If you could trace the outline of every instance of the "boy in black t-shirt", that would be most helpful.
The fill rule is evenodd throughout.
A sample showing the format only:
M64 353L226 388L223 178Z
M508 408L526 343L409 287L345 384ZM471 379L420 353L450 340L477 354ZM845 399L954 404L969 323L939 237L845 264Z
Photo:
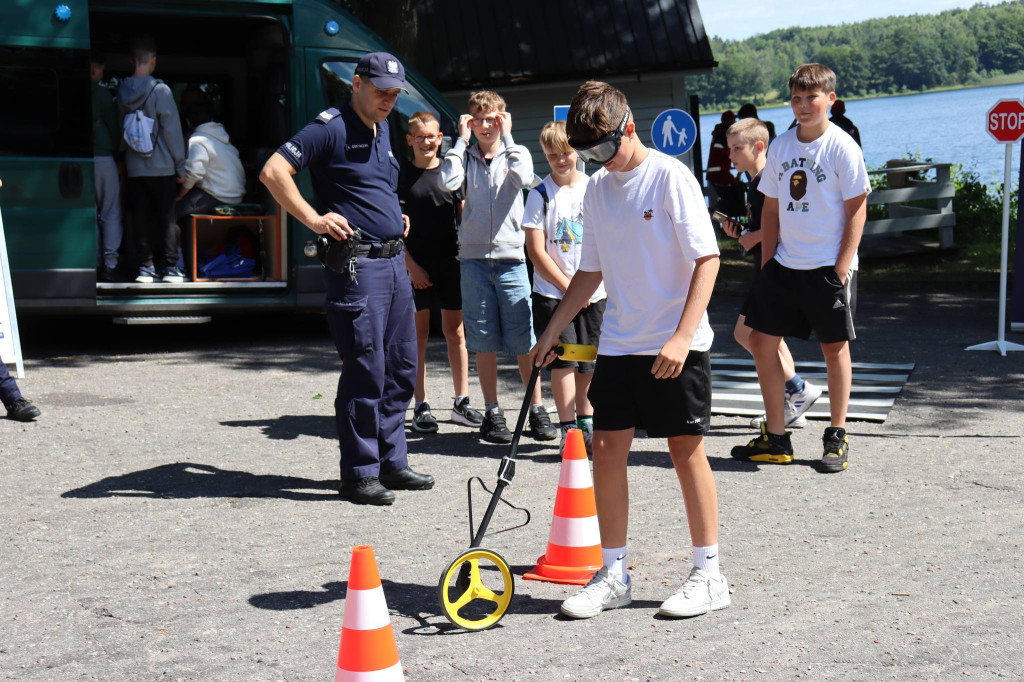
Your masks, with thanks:
M451 421L478 429L483 419L479 412L470 407L468 393L468 357L463 326L457 227L462 201L461 190L449 192L441 188L438 178L440 161L437 155L442 140L437 118L424 110L410 116L406 139L414 153L413 165L404 164L399 179L399 196L404 212L410 219L410 229L405 241L405 261L414 290L418 356L417 376L414 394L415 404L412 428L419 433L432 433L438 431L438 425L425 399L426 349L429 332L431 304L436 300L441 307L442 327L446 341L455 394Z
M761 213L764 203L764 196L758 188L766 161L766 151L769 139L769 132L766 125L755 118L745 118L731 125L726 132L730 159L738 171L750 174L751 180L747 189L747 204L748 224L745 230L730 220L722 224L726 233L737 239L742 247L753 256L755 264L753 285L743 305L734 330L734 338L746 351L751 352L750 339L751 328L745 325L745 321L753 302L754 292L761 269ZM779 354L786 380L785 389L784 416L787 428L798 428L807 424L804 414L821 394L821 389L800 377L796 372L794 360L785 341L780 341ZM758 428L765 417L763 413L751 420L751 426Z

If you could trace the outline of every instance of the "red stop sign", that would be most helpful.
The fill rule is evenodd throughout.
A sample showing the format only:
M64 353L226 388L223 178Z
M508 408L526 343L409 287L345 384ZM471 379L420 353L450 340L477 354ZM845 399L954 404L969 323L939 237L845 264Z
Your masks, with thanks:
M987 112L987 131L995 140L1001 143L1016 143L1024 134L1024 103L1015 99L1002 99Z

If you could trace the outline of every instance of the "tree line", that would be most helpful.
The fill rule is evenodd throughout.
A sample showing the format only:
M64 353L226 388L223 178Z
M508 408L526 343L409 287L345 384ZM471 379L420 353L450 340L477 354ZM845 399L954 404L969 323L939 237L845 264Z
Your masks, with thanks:
M889 17L836 26L796 27L781 29L737 41L711 37L712 50L719 65L711 74L688 78L688 89L700 96L702 108L721 108L749 101L759 105L788 99L788 78L797 65L815 61L829 66L837 73L837 91L841 97L902 93L941 87L979 84L992 77L1024 70L1024 0L1016 0L995 5L977 4L969 9L946 10L938 14Z

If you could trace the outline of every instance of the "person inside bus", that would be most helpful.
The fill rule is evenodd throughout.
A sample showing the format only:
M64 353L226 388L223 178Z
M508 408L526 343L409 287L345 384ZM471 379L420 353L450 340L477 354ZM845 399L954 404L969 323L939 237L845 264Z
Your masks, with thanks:
M245 192L245 172L239 157L238 149L230 143L229 135L222 124L214 120L212 108L207 98L192 103L184 112L187 127L191 130L188 147L184 176L178 179L180 185L175 206L175 216L179 224L184 217L193 214L207 214L219 205L235 205L241 203Z
M98 243L100 247L97 280L105 282L116 281L120 246L123 235L120 180L116 157L121 136L121 127L116 112L111 90L100 84L104 77L105 56L99 53L92 53L90 60L90 69L92 84L92 116L94 171L94 185L96 197Z
M177 192L176 177L184 177L185 147L178 112L171 89L162 81L151 76L157 64L157 48L154 40L147 36L138 36L131 42L129 58L134 73L122 81L117 94L119 115L124 122L129 115L144 118L153 124L151 139L152 146L149 153L138 151L129 145L126 151L127 197L133 218L135 252L139 268L135 281L141 283L163 282L180 283L185 279L177 265L180 233L174 214L174 204Z

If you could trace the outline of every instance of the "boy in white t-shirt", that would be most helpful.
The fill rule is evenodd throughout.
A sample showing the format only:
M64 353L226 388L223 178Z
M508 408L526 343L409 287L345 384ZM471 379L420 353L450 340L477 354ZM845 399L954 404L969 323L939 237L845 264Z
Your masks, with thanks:
M857 250L866 218L867 195L870 187L862 152L852 137L828 121L828 107L836 100L834 72L821 64L800 65L790 78L791 105L799 125L774 139L758 189L766 196L761 220L762 246L762 271L746 324L753 329L750 340L766 410L761 436L731 451L735 459L788 464L793 458L793 449L784 422L784 373L778 356L782 336L809 338L812 329L820 342L827 368L831 424L823 434L824 450L820 467L823 472L840 472L847 468L849 446L844 428L852 378L849 342L855 338L853 320L856 301Z
M717 492L703 444L710 420L711 392L709 353L713 335L705 313L719 266L717 243L700 188L692 173L679 161L642 145L623 93L607 83L586 82L573 97L566 124L569 143L585 161L604 165L588 182L583 211L588 223L581 264L531 355L537 363L553 361L559 333L587 303L603 281L608 295L599 355L589 396L594 408L593 474L604 564L585 588L562 603L561 612L573 618L587 618L631 603L631 584L626 569L628 510L627 460L635 428L644 428L651 437L665 437L682 491L693 549L694 568L680 590L661 605L660 614L672 617L694 616L730 606L728 582L719 570Z
M568 145L564 120L545 124L540 136L540 143L552 171L528 196L523 219L527 251L534 268L532 309L535 333L539 336L546 330L550 319L581 262L584 227L583 202L589 176L576 169L578 154ZM569 429L577 427L582 430L588 452L592 452L593 409L587 396L594 370L595 363L557 360L550 365L552 391L560 423L561 449ZM606 295L602 284L594 293L587 304L560 333L558 343L598 345Z

